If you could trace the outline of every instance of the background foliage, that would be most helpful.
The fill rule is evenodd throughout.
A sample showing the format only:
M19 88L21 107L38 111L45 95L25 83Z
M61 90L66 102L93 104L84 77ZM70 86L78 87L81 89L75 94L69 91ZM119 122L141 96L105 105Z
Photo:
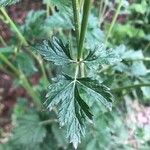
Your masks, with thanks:
M27 14L23 24L18 24L8 15L7 11L10 7L22 3L17 1L2 0L0 3L0 19L10 28L12 35L9 41L4 39L2 35L0 37L1 42L0 53L0 70L13 78L13 86L21 88L22 87L26 90L27 94L22 97L18 97L11 114L11 129L6 141L0 140L0 150L19 150L23 148L25 150L50 150L73 149L79 144L77 149L96 150L150 150L150 144L150 70L149 66L150 56L150 4L149 0L126 1L118 0L113 1L109 0L105 1L93 1L92 8L88 21L88 25L84 45L83 61L86 71L82 72L80 67L75 66L77 52L72 5L71 1L63 0L45 0L41 2L42 6L40 10L30 10ZM30 80L36 74L38 74L38 81L35 85ZM0 134L3 140L5 132L2 127ZM78 69L79 75L74 74ZM79 4L83 5L81 0ZM82 16L79 16L81 22Z

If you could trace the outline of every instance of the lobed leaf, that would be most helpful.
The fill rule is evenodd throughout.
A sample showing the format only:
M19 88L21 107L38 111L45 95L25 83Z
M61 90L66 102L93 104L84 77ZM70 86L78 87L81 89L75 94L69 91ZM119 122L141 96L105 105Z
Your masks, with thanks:
M0 2L0 6L3 7L14 4L20 1L21 0L1 0Z
M115 50L116 49L106 49L106 48L102 43L101 45L93 50L89 50L89 53L88 54L83 61L83 62L87 68L88 70L88 72L87 70L88 76L92 77L91 76L95 78L98 71L99 70L104 66L102 65L111 65L116 64L116 63L121 61L121 57L119 55Z
M36 114L27 114L22 117L18 118L18 122L17 120L18 126L15 128L14 133L13 140L18 142L16 143L18 144L31 146L32 148L33 144L35 146L40 143L44 141L43 140L46 135L46 130L42 125L41 123L40 125L40 119L38 115Z
M34 47L40 54L44 56L44 60L45 59L52 62L57 65L61 65L68 64L72 62L73 62L73 60L70 53L70 49L69 44L66 44L66 45L62 42L63 41L55 37L53 37L52 40L45 40L41 43L37 44L39 45L34 46Z
M90 109L86 102L82 98L80 92L81 87L86 94L88 100L89 94L90 93L91 95L89 96L94 98L92 99L96 99L110 109L112 100L112 96L109 92L108 88L104 86L99 84L96 80L93 80L89 78L79 78L75 79L67 75L65 75L57 80L54 84L50 85L48 91L47 96L46 94L47 99L45 103L50 110L54 107L59 107L58 118L61 126L66 126L67 130L67 136L69 139L72 144L73 142L73 144L76 149L77 145L81 142L81 136L85 136L85 128L86 120L91 120L92 122L92 116L93 116L90 111Z

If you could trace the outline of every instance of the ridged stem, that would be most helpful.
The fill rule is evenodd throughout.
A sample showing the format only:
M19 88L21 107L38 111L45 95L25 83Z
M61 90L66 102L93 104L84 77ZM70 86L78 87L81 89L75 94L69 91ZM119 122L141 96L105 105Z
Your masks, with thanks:
M85 36L87 28L88 21L90 10L91 5L92 1L93 0L85 0L84 2L83 11L83 15L81 27L80 37L79 44L78 53L78 57L77 58L79 62L82 57L84 48L83 50L84 39L85 41Z
M78 49L79 44L80 32L79 19L79 5L78 0L72 0L72 4L74 17L74 22L76 37L77 47Z

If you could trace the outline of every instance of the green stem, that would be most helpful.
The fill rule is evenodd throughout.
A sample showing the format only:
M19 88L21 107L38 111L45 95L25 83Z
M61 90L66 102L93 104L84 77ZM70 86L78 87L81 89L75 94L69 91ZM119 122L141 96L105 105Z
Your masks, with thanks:
M12 77L15 77L15 74L9 71L9 69L8 71L6 67L0 64L0 70L9 75Z
M42 121L41 120L40 125L45 125L50 124L55 122L59 122L58 121L57 119L47 119L49 120Z
M0 59L7 64L16 75L19 75L19 72L17 68L13 65L12 64L4 55L0 53Z
M77 58L79 62L82 57L83 51L83 46L86 32L87 28L88 21L90 10L91 5L92 1L93 0L85 0L84 2L83 11L83 15L81 29L80 35L79 46L78 53L78 57Z
M101 16L103 11L102 11L104 0L100 0L99 11L99 19Z
M39 94L33 90L33 89L25 76L22 72L21 72L19 76L20 76L20 78L22 81L22 86L26 89L28 93L32 98L34 102L40 110L41 106L41 102L39 96Z
M76 36L77 48L79 44L80 33L79 20L79 6L78 8L79 5L78 0L72 0L72 4L74 17L74 21L75 29Z
M145 52L149 49L150 45L150 41L146 46L143 51Z
M46 3L46 5L47 17L48 18L50 14L50 0L47 0Z
M112 21L109 29L105 40L105 43L107 43L108 39L109 38L115 23L120 12L123 1L124 0L120 0L120 4L119 2L116 12Z
M26 40L22 34L18 29L16 25L15 24L8 15L5 9L6 8L1 7L0 9L2 13L9 22L12 27L17 34L19 38L23 43L26 47L28 44Z
M7 45L2 36L0 36L0 40L2 44L6 47Z
M19 30L15 24L8 15L5 9L6 8L1 7L0 9L5 18L7 19L10 24L10 25L14 30L17 34L20 40L23 44L23 45L28 46L28 44L25 38ZM38 61L40 61L35 54L30 51L28 51L37 61L39 64L42 72L45 79L46 80L48 81L47 76L45 76L46 74L44 72L46 71L42 70L45 68L44 67L43 65L42 67L43 63L42 64Z
M49 83L46 73L46 70L45 70L43 62L41 56L39 56L39 63L42 73L44 79L46 84L48 85Z
M10 68L16 75L17 76L21 79L22 83L22 85L27 91L32 98L35 103L36 103L39 108L40 108L41 104L40 106L40 99L38 95L37 97L38 94L34 92L30 84L25 76L22 72L18 71L18 69L7 59L4 55L0 53L0 57L2 61L10 67Z
M38 94L34 91L33 90L30 84L27 79L23 73L24 72L20 72L7 58L6 56L1 53L0 52L0 57L3 62L10 67L10 69L15 73L16 77L17 75L20 79L21 77L22 85L27 91L32 98L35 103L36 103L39 108L41 107L40 99L38 95L37 97ZM0 39L1 43L5 46L7 46L7 45L1 36L0 36L1 37Z
M116 89L111 89L112 92L119 92L123 90L128 90L132 88L145 87L150 87L150 83L144 83L140 84L130 85L124 87L114 88Z

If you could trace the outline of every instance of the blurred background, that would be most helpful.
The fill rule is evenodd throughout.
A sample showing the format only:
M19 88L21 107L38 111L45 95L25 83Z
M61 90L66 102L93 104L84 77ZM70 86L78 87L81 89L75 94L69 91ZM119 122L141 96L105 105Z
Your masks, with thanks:
M55 35L62 37L64 41L69 39L74 33L72 29L73 25L68 8L66 0L23 0L11 5L4 4L4 0L2 0L0 10L0 150L70 150L75 149L67 141L64 128L60 130L57 119L57 111L48 112L43 104L48 85L51 83L51 78L56 76L60 72L60 68L56 67L52 64L42 60L41 56L36 53L27 43L33 44L37 42ZM114 48L120 45L121 49L116 49L116 52L122 57L123 61L115 65L105 66L99 69L99 73L96 75L99 80L103 80L110 88L115 97L114 105L111 112L102 108L92 107L93 112L95 112L94 125L88 125L86 134L78 148L80 150L150 150L150 59L150 0L94 0L92 8L86 38L86 48L93 48L99 43L106 43L108 48ZM63 2L64 6L60 3Z

